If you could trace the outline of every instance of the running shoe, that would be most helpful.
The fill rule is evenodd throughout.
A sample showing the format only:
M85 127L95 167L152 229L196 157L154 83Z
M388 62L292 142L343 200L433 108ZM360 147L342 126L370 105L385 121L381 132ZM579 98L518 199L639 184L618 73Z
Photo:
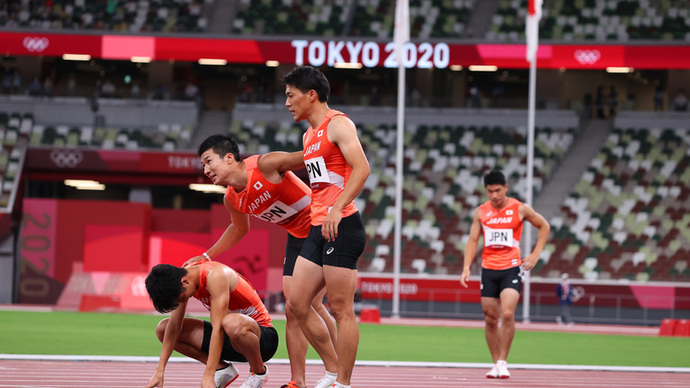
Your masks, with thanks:
M295 381L290 381L289 383L281 386L281 388L300 388L296 383Z
M503 365L498 365L498 378L502 379L506 379L510 377L510 374L507 368L507 364L505 363L501 364Z
M261 375L252 372L247 379L240 388L262 388L268 380L268 372L266 366L266 372Z
M226 388L231 383L236 380L239 375L239 371L230 363L227 367L216 371L214 377L215 384L217 388Z
M326 371L321 379L315 384L314 388L328 388L332 387L335 382L337 377L337 373L331 373Z
M497 378L499 377L497 364L496 366L495 364L490 371L486 373L486 378Z

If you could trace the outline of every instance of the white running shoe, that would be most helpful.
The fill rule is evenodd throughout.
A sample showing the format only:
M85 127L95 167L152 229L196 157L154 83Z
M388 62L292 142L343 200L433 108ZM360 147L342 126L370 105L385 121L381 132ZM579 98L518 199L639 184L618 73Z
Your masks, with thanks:
M486 373L486 378L498 378L498 370L497 365L494 365L490 371Z
M231 383L236 380L239 375L239 371L230 363L227 367L216 371L214 376L215 386L218 388L226 388Z
M505 379L510 378L510 374L507 368L507 364L505 363L497 366L498 372L498 376L496 376L500 379Z
M268 372L266 366L266 371L264 374L260 375L253 372L249 375L248 379L244 382L240 388L262 388L268 380Z
M326 371L321 379L315 384L314 388L329 388L334 384L335 384L337 377L337 373L333 373Z

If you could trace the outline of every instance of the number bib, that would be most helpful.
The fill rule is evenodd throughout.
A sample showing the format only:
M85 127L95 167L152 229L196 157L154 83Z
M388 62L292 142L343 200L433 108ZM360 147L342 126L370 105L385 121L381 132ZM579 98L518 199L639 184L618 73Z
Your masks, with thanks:
M308 174L312 190L316 189L320 189L325 187L331 184L325 161L323 156L317 157L305 160L305 164Z
M490 247L513 247L513 229L493 229L484 227L484 242L485 246Z
M275 203L265 210L260 214L253 214L255 217L260 218L268 222L273 223L280 223L298 213L297 210L285 204L280 201L276 201Z

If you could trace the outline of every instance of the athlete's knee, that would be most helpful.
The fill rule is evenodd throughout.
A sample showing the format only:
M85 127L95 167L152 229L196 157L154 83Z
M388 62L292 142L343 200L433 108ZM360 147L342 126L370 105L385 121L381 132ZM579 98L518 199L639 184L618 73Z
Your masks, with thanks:
M239 314L229 314L222 318L222 325L223 329L226 334L231 340L240 336L246 333L250 329L247 321Z
M297 300L294 297L289 299L286 305L286 314L291 314L295 319L300 320L306 319L311 309L311 305L308 303L303 303L303 301Z
M160 321L157 326L155 332L158 339L162 342L163 340L166 328L169 322L169 318L165 318Z
M513 311L503 311L501 315L501 320L503 324L513 324L515 319L515 315Z
M355 317L354 308L352 303L348 303L343 301L333 301L329 300L329 304L332 317L338 322L348 319L354 319Z
M485 320L485 324L487 328L496 328L498 325L499 319L498 315L488 312L484 311Z

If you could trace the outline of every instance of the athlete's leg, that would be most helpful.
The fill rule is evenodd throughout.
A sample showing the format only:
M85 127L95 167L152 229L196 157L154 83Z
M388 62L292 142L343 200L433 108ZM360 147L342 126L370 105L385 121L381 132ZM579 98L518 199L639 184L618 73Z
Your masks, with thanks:
M336 323L334 317L330 313L323 303L323 299L326 292L325 286L320 293L316 296L312 304L312 306L320 317L323 319L328 329L330 337L335 349L337 342L337 332Z
M337 339L338 373L337 382L345 385L349 385L356 357L359 339L359 333L354 310L354 296L357 280L357 270L346 268L324 265L324 272L328 296L328 302L332 313L336 321L338 335Z
M291 375L291 380L295 382L299 387L306 387L305 377L306 369L306 356L309 344L307 339L303 333L298 322L287 305L287 301L290 297L291 286L292 282L292 276L283 276L283 289L286 300L286 345L289 359Z
M337 356L326 325L323 320L312 306L314 299L324 287L325 283L322 267L300 256L297 260L293 274L290 295L287 301L287 308L299 323L301 329L304 334L321 358L327 371L332 372L337 371Z
M501 347L499 330L498 326L500 314L500 299L491 297L481 297L481 302L485 320L485 336L494 364L500 359L500 351Z
M204 324L202 320L191 318L184 318L182 324L182 329L177 344L175 344L174 350L184 355L206 364L208 357L207 353L201 351L204 333ZM169 319L167 318L160 321L156 329L156 334L160 341L162 342ZM229 365L221 359L215 369L219 369Z
M222 322L223 329L228 337L233 348L240 353L246 358L252 372L261 374L265 372L265 366L262 359L260 342L261 332L258 323L250 317L242 314L232 313L223 317Z
M500 342L499 360L507 360L508 355L515 333L515 312L519 299L520 295L518 291L512 288L506 288L501 291L500 298L501 317Z

